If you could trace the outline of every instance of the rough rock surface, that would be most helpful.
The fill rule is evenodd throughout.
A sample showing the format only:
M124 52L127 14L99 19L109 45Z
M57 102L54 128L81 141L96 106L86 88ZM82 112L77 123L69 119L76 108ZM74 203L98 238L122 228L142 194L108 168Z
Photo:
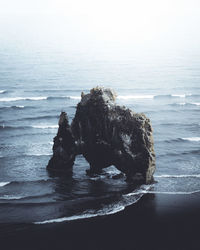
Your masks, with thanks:
M54 139L53 156L49 162L48 168L56 170L71 170L76 156L81 153L89 163L91 167L87 174L100 173L102 169L113 165L127 176L127 179L137 182L144 183L149 183L153 181L153 174L155 170L155 157L152 130L150 120L143 114L139 114L134 112L129 109L120 106L115 103L116 95L112 90L97 87L91 90L89 94L81 93L81 101L78 103L76 113L70 127L68 121L66 114L62 111L59 122L59 127L57 135Z
M75 141L73 136L71 132L71 129L69 125L68 118L65 112L61 112L60 118L59 121L59 128L56 136L54 139L53 152L53 156L50 160L48 164L47 168L50 169L58 171L63 171L63 170L67 171L71 171L73 166L76 154L76 150Z

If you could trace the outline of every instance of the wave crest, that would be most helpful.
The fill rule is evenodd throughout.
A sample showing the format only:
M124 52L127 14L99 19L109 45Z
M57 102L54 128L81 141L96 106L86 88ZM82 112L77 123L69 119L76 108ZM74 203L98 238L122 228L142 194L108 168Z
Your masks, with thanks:
M125 209L125 207L126 207L135 203L146 193L143 191L149 190L152 186L143 185L141 188L129 194L123 195L122 194L122 198L118 203L114 203L107 205L105 205L102 209L96 210L88 210L81 214L65 217L58 218L52 219L47 220L38 222L34 222L34 224L43 224L56 223L68 221L78 220L82 219L86 219L96 217L105 216L117 213Z
M189 137L187 138L182 138L180 139L186 141L199 142L200 141L200 137Z
M200 174L196 174L182 175L170 175L164 174L162 175L156 175L153 177L158 178L200 178Z
M7 185L11 183L12 182L0 182L0 187L6 186Z
M0 98L0 102L12 102L17 101L28 100L32 101L45 100L48 98L44 96L40 96L42 97L10 97Z

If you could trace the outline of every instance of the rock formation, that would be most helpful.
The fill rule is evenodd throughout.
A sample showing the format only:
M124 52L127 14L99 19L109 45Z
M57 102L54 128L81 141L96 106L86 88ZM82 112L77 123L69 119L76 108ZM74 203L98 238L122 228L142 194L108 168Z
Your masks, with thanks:
M71 170L76 156L81 153L89 163L90 167L87 174L93 174L100 173L102 169L113 165L127 176L127 179L141 183L149 183L153 181L153 174L155 170L155 157L152 130L150 120L143 114L139 114L134 112L129 109L120 106L115 103L116 95L112 90L97 87L91 90L89 94L81 93L81 100L78 104L75 116L70 127L66 114L62 111L59 122L59 127L57 135L54 139L53 156L49 162L48 169L61 170Z
M50 160L48 164L47 168L50 169L58 171L63 171L63 170L67 171L71 171L73 166L76 154L76 150L75 141L73 136L71 132L71 129L69 125L67 114L65 112L61 112L60 118L59 121L59 127L58 132L55 138L54 139L53 152L53 156Z

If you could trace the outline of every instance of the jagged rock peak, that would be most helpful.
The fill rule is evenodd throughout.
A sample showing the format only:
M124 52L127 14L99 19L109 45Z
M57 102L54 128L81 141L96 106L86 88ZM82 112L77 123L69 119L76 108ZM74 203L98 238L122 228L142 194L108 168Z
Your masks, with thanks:
M116 95L115 91L108 88L100 87L98 86L92 89L91 89L89 94L84 94L84 92L81 93L81 104L87 104L85 103L89 100L96 101L108 102L112 102L114 103L116 99L117 95Z
M60 115L58 125L60 126L64 126L69 127L69 123L68 118L66 112L62 111Z

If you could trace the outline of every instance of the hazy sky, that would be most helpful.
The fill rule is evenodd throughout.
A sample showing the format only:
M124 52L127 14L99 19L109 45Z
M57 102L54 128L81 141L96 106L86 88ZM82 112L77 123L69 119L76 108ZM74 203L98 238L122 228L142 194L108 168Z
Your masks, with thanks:
M42 43L57 44L58 46L81 47L95 47L113 46L149 48L158 48L162 49L169 48L182 48L198 50L200 42L200 0L0 0L0 43L33 44Z

